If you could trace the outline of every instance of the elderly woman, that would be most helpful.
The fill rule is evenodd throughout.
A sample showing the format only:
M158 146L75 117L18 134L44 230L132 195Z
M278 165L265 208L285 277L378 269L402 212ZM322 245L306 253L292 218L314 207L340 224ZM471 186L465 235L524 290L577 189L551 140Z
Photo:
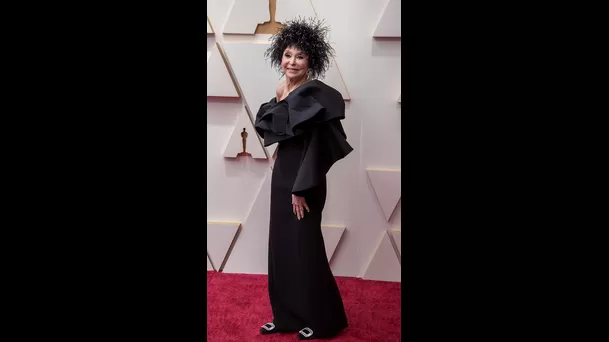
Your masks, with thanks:
M277 68L285 77L278 85L275 97L261 106L256 116L255 128L266 146L277 143L272 178L268 256L268 286L273 315L273 321L262 326L259 333L298 332L297 337L302 340L333 337L348 326L342 299L328 262L321 230L322 213L326 198L326 174L335 162L343 158L353 150L346 140L346 135L340 122L345 116L344 100L338 91L318 80L329 68L333 50L326 40L327 29L321 21L298 19L289 22L275 35L271 37L271 44L266 53L273 67Z

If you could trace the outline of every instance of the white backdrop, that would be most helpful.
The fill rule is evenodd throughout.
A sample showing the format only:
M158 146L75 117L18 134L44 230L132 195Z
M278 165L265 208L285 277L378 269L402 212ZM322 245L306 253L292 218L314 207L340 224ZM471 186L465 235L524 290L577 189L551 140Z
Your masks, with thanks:
M401 42L396 28L400 27L399 17L384 12L399 6L399 0L278 0L277 12L283 13L309 7L304 14L315 13L331 26L330 39L335 50L337 70L324 81L338 89L344 86L346 91L346 118L343 122L350 144L356 149L349 156L335 165L328 175L328 198L323 218L323 229L334 275L400 282L401 228L400 178L401 104L397 102L401 95ZM223 34L228 21L244 21L238 16L262 12L246 6L268 6L268 1L230 0L209 0L207 14L214 32L207 36L208 59L208 85L227 92L207 93L207 200L208 240L208 268L236 273L266 273L266 253L268 234L270 160L225 156L225 152L241 146L241 127L236 124L247 115L246 104L254 117L261 103L274 97L278 76L266 63L260 52L264 50L259 44L267 44L269 35ZM247 147L259 144L254 132L248 129ZM392 20L381 24L383 38L373 37L381 20Z

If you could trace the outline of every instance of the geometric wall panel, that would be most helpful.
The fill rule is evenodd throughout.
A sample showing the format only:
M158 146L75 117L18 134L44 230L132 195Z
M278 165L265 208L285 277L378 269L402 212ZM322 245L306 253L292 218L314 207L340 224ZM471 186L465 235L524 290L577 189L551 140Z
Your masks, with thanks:
M334 253L345 230L344 226L321 225L321 229L324 241L326 253L329 262L330 261Z
M276 11L276 15L275 20L278 22L283 23L287 20L291 20L300 16L305 18L316 17L316 14L313 8L310 0L277 0Z
M241 224L237 222L207 222L207 250L208 256L214 269L221 272L224 263L227 258L229 250L236 236Z
M212 271L214 270L213 266L210 261L208 254L207 257L207 271Z
M269 0L235 0L233 5L229 13L229 16L223 31L226 34L254 34L258 24L261 24L270 20L269 5Z
M224 273L268 274L268 250L270 202L271 169L268 168L263 182L258 192L258 194L249 213L243 223L240 234L235 243L232 251L223 269Z
M351 99L350 95L344 82L341 74L335 59L331 58L330 62L330 66L328 70L324 76L326 77L319 79L328 85L334 88L341 93L342 96L345 101L350 101Z
M278 144L274 144L266 147L265 148L268 152L270 156L276 155L276 150L278 146ZM274 158L272 162L274 164ZM271 165L271 169L272 169L273 165Z
M259 24L271 22L285 23L285 21L299 17L316 17L315 12L311 4L310 0L235 0L230 12L223 32L226 34L246 34L250 35L255 34ZM271 7L275 1L275 17L271 19Z
M382 234L382 238L364 274L363 279L372 280L399 282L401 281L401 265L395 250L390 240L389 233L385 231Z
M239 86L247 105L252 110L253 121L261 105L272 99L275 95L275 90L279 81L279 77L274 73L270 66L265 60L264 53L268 46L267 44L235 43L231 43L225 42L223 48L229 64L234 74L236 82Z
M381 18L373 35L373 37L401 37L401 0L390 0L385 9Z
M401 256L401 229L392 229L391 231L391 235L394 243L397 249L398 254Z
M388 222L397 204L401 197L401 170L388 170L366 169L369 178L381 208Z
M225 16L230 5L227 0L206 0L206 13L208 22L210 27L214 34L219 33L221 36L221 32L216 32L220 26L221 22L226 19Z
M254 128L245 107L243 107L237 116L237 122L226 147L223 156L226 158L235 158L243 156L250 157L257 159L268 159L261 141Z
M214 32L211 26L209 21L209 17L207 17L207 34L213 34Z
M224 97L239 97L239 95L222 56L218 43L215 43L208 53L207 70L207 96Z

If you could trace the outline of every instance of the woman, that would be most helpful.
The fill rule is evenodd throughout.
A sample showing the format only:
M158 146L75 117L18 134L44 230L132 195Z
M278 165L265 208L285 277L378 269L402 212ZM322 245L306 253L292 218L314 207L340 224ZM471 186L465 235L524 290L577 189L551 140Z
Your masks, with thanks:
M298 332L297 337L302 340L333 337L348 325L340 293L328 263L321 228L322 212L326 198L326 174L334 163L343 158L354 149L346 142L346 135L340 122L345 116L345 106L341 93L316 79L323 76L330 65L333 50L326 40L327 30L320 21L298 19L286 23L283 29L271 38L271 44L266 53L273 67L278 68L285 76L277 88L275 98L260 107L256 117L255 129L264 141L265 147L278 142L272 176L270 217L268 281L269 295L273 313L273 321L262 326L259 333Z

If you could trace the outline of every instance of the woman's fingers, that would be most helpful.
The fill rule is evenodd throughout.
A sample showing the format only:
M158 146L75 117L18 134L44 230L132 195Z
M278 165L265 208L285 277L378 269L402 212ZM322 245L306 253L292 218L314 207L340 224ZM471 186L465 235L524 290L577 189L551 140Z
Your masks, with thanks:
M297 217L299 220L303 218L304 218L304 211L310 212L310 209L307 204L304 198L300 198L296 197L293 196L293 200L292 204L293 212Z

